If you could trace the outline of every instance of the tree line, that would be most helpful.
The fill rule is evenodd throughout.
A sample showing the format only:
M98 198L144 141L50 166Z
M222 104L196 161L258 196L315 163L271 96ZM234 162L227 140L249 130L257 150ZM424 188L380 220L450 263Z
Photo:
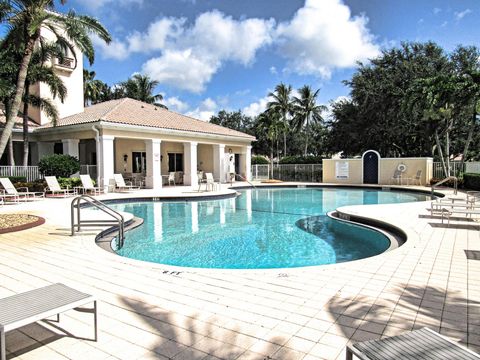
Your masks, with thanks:
M252 146L255 153L279 159L290 154L307 154L327 157L340 152L345 156L357 156L369 149L378 150L383 157L395 157L432 156L443 164L445 174L451 174L450 160L462 154L462 161L480 159L480 124L478 120L480 91L480 50L472 46L460 46L449 53L433 42L406 42L397 47L382 51L380 56L365 63L359 63L351 79L343 82L350 87L349 97L330 103L330 115L325 117L326 106L315 104L318 92L305 85L297 92L301 95L293 98L291 85L279 84L269 96L270 100L266 111L252 119L239 111L231 112L221 111L211 118L211 122L234 128L256 136L258 141Z

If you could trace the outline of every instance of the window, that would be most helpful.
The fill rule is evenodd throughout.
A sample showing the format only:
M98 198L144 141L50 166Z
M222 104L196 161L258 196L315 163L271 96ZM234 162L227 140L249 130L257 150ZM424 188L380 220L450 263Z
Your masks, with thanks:
M183 153L168 153L168 171L171 172L183 172Z
M135 173L145 173L146 171L146 153L144 152L132 152L132 172Z

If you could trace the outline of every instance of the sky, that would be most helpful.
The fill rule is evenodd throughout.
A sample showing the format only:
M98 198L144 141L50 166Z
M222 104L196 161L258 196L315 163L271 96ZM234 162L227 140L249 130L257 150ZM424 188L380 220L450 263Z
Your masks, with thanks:
M382 50L397 46L403 41L434 41L449 52L460 44L480 46L480 28L477 20L480 15L480 2L476 0L447 1L407 0L144 0L70 0L63 6L59 4L57 10L65 12L72 8L78 13L97 17L112 35L114 41L108 46L95 37L96 61L89 69L96 72L96 77L110 85L124 80L136 73L145 74L160 82L155 91L164 95L164 102L171 110L206 120L223 109L230 111L242 110L246 115L255 116L265 109L269 93L281 82L292 85L295 90L306 84L320 90L317 102L327 105L331 102L349 95L349 89L341 81L351 79L358 61L365 62L379 55Z

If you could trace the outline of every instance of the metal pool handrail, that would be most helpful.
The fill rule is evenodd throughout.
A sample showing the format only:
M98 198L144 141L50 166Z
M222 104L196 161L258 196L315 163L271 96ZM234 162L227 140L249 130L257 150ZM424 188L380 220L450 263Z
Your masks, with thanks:
M121 249L124 244L124 217L119 213L100 201L87 194L84 194L73 199L71 205L71 235L74 235L75 231L79 232L82 226L108 226L117 223L119 235L118 248ZM112 217L112 220L105 219L103 220L81 220L81 204L82 200L87 203L93 206ZM75 220L75 207L77 211L76 223Z
M434 188L450 180L453 180L454 182L454 192L455 196L457 194L458 186L458 178L455 176L450 176L436 183L431 186L431 196L433 200L434 194Z

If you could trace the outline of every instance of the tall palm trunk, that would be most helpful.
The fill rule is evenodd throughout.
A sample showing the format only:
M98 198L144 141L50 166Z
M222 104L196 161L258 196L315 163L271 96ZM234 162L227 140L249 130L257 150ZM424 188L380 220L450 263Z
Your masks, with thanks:
M25 84L28 68L34 48L35 43L39 36L39 30L34 35L28 39L20 66L17 80L15 96L12 105L8 114L6 123L4 129L0 138L0 157L2 156L7 145L9 139L12 133L13 128L16 117L20 108L21 101L23 96Z
M29 128L28 121L28 114L29 108L28 101L24 101L23 112L23 166L28 166L29 146L29 137L28 132ZM26 81L25 86L25 100L27 100L29 95L29 83L30 82Z
M308 152L308 132L307 130L305 137L305 143L304 156L307 156Z
M472 140L477 118L477 113L478 112L474 111L473 117L472 117L466 141L464 147L462 159L459 168L458 173L455 174L455 176L458 176L460 171L463 171L463 169L465 161L469 148L470 144Z
M14 152L13 143L13 139L11 135L8 141L8 151L9 165L14 166L15 164Z
M439 156L441 160L442 166L445 176L449 176L447 174L447 170L445 162L445 158L443 156L443 152L439 137L438 130L438 128L436 128L435 131L435 139L437 147L437 150L439 154Z
M284 126L283 131L284 147L284 151L283 156L286 157L287 155L286 139L287 129L287 115L285 112L283 115L283 124Z

